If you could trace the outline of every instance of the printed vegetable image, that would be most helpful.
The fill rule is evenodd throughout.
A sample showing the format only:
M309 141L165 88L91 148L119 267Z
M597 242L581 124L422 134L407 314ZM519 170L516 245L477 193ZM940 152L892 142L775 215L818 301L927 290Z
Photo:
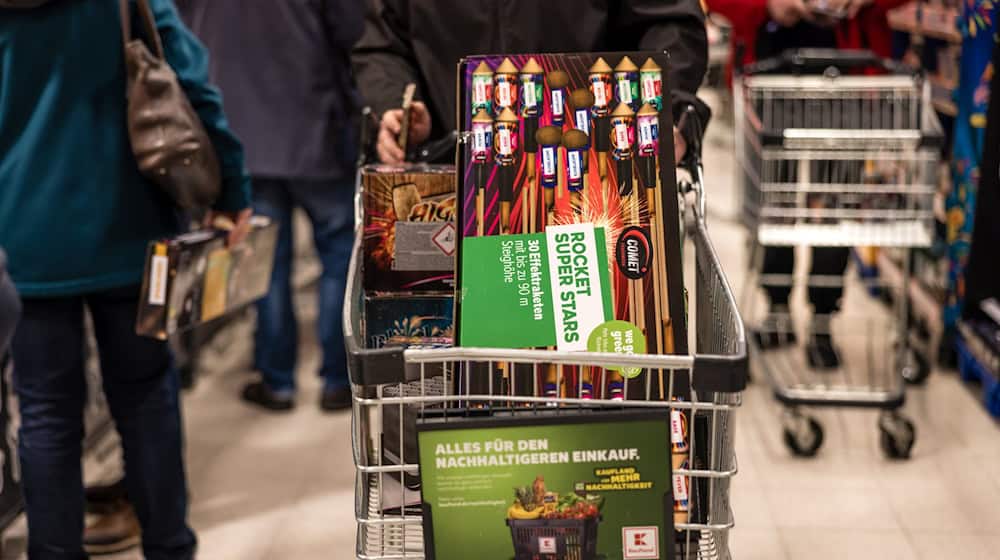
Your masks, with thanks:
M604 504L604 497L597 495L589 494L582 496L575 493L568 493L561 495L546 490L543 476L538 475L531 486L522 486L514 489L515 499L512 505L506 510L508 519L598 519Z

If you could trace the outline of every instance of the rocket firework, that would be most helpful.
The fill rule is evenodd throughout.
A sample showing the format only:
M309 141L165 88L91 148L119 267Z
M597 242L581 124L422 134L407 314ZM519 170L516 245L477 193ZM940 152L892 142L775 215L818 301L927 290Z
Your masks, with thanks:
M636 125L638 141L638 152L640 176L645 186L649 187L655 179L656 169L656 157L659 151L659 114L652 106L647 104L642 107L638 113L636 120Z
M496 113L499 116L506 109L517 110L518 102L518 69L514 65L509 58L505 58L494 74L493 101Z
M475 183L477 187L477 235L484 236L485 230L484 202L485 190L488 174L488 163L492 149L493 139L493 120L485 109L481 109L472 121L472 157L475 173Z
M594 95L589 89L578 89L573 91L570 97L570 103L574 113L574 120L575 128L580 131L589 136L591 133L591 113L594 102Z
M612 69L603 58L599 58L590 69L589 74L590 89L594 96L592 111L594 119L594 146L598 154L599 174L602 184L602 195L604 200L608 200L607 177L607 159L610 145L608 116L610 112L610 104L613 99L612 76Z
M640 106L639 77L639 69L628 56L625 56L614 69L614 79L616 99L619 103L623 103L629 106L633 112L637 111Z
M492 113L493 105L493 71L484 61L479 64L473 73L472 80L472 94L471 113L474 117L484 110L488 114Z
M537 118L541 113L541 108L544 102L544 85L543 70L532 57L521 70L520 76L521 86L521 115L526 118L532 117Z
M526 159L526 168L527 180L521 191L522 211L522 233L535 232L537 227L537 204L538 198L536 168L536 156L538 145L535 138L544 101L544 85L543 70L532 57L522 69L520 74L521 88L521 113L523 118L524 152Z
M554 126L540 128L536 134L536 141L540 148L541 154L541 170L540 183L544 190L546 218L550 220L549 215L554 209L555 196L562 177L561 170L563 166L562 157L560 146L562 139L562 133L561 128Z
M546 78L550 92L550 105L553 125L561 127L565 122L567 95L568 95L567 88L569 84L569 77L563 70L556 70L549 73Z
M654 62L652 58L648 58L640 70L641 100L643 104L648 104L658 111L663 110L662 95L662 68Z
M498 168L498 178L500 182L501 217L501 233L505 234L510 232L510 211L513 198L513 172L518 146L518 117L507 107L501 113L494 123L494 135L493 142L495 161Z

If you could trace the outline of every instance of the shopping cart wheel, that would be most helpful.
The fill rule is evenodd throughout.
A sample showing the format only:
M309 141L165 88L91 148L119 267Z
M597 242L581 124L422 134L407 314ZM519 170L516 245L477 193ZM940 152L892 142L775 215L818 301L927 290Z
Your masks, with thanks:
M909 459L915 440L915 427L913 423L898 413L892 412L883 414L879 419L880 441L881 446L888 459Z
M823 443L824 435L822 427L814 417L804 415L796 410L789 410L785 415L783 421L783 433L786 446L791 450L794 455L801 457L814 457Z
M900 374L907 383L915 385L923 384L929 376L930 372L930 365L927 359L918 351L914 348L910 347L903 350L900 357L899 370Z

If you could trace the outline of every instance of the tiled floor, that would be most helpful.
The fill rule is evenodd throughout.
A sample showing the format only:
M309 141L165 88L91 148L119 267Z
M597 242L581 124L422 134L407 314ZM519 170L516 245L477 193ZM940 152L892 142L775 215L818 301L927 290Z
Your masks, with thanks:
M809 460L791 458L781 439L780 413L761 377L746 392L737 427L737 451L741 471L734 484L732 498L738 527L731 534L732 555L739 560L1000 558L1000 428L979 408L974 391L960 384L953 373L935 373L926 387L910 390L905 411L917 423L918 439L911 461L888 462L879 449L875 412L850 410L817 410L827 436L819 457ZM262 415L240 404L235 396L249 374L249 325L244 323L216 339L207 351L204 376L185 402L192 503L191 520L200 537L200 558L215 560L351 559L354 550L353 477L349 416L320 414L317 409L316 352L311 336L303 341L299 408L288 416ZM713 239L738 294L746 260L742 228L734 221L739 205L732 182L734 165L726 123L717 118L707 143L709 218ZM8 531L5 558L18 558L23 550L23 524ZM878 309L865 295L849 294L848 310L860 313ZM304 295L299 303L305 321L311 320L312 299ZM135 560L139 554L124 554L114 560Z

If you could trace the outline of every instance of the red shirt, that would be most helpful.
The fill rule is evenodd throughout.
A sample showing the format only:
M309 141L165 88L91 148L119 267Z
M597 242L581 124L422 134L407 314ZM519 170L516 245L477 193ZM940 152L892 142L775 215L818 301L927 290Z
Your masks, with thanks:
M862 9L855 18L839 24L835 29L837 46L842 49L867 49L882 57L891 57L892 38L887 19L887 12L912 0L874 0L872 4ZM732 24L733 57L739 51L738 46L742 44L743 54L742 66L755 61L755 45L759 29L768 22L770 17L767 7L767 0L706 0L709 10L725 16Z

